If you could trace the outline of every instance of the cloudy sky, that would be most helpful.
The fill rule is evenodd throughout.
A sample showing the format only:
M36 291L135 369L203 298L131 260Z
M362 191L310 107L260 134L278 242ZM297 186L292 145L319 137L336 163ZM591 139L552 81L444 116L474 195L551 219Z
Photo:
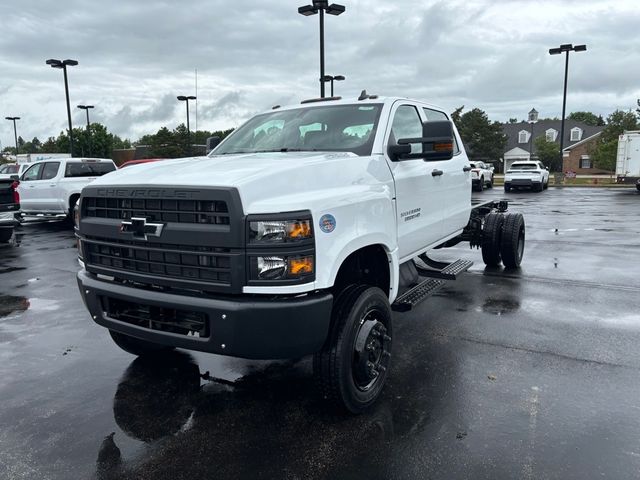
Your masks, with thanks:
M69 69L71 105L94 104L90 119L105 124L110 131L134 140L165 125L172 128L185 120L184 106L175 96L196 94L195 69L198 73L197 128L211 130L234 127L256 112L318 95L318 17L302 17L296 10L305 0L193 0L186 2L151 0L23 0L0 2L0 115L21 117L17 132L26 140L58 135L67 125L62 71L45 66L46 58L77 59L80 65ZM440 105L450 111L461 105L483 108L493 120L505 121L510 117L524 118L533 106L545 117L561 116L564 57L548 55L548 49L562 43L587 44L589 51L570 55L568 111L587 110L604 115L614 110L634 108L640 95L640 12L637 0L598 1L590 0L520 1L492 0L342 0L347 12L338 17L326 17L326 74L344 74L348 80L336 84L336 94L354 97L365 87L370 93L414 97ZM12 122L0 121L0 143L13 146ZM73 125L84 125L84 112L73 108ZM194 129L196 117L192 110L191 124Z

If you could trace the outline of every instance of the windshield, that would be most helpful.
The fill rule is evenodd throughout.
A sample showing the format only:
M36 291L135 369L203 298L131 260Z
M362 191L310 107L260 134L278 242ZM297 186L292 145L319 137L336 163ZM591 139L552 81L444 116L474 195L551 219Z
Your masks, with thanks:
M3 165L0 169L0 174L13 174L18 172L18 165Z
M512 165L509 170L534 170L538 168L539 167L535 164L512 164Z
M382 104L373 104L359 105L345 105L306 107L292 110L276 111L254 117L234 132L217 148L211 152L209 156L241 153L301 151L329 151L352 152L358 155L370 155Z

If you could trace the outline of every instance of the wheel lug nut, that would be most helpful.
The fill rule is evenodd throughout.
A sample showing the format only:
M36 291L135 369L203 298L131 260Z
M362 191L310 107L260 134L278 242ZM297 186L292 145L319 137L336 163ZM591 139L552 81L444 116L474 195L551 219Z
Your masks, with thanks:
M384 335L383 338L383 340L388 341L392 340L391 339L391 337L387 335Z
M386 371L386 367L382 365L379 365L378 368L379 372L383 372L382 373Z
M387 351L383 351L382 356L385 357L389 357L392 355Z

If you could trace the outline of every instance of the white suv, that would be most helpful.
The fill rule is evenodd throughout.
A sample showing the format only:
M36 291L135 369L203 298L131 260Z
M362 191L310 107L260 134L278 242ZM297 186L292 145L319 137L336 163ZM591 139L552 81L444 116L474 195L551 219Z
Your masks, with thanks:
M481 191L486 187L491 189L493 186L493 177L494 167L483 162L479 161L475 161L469 163L472 169L471 171L472 187L474 190Z
M543 165L541 161L519 161L513 163L505 174L504 185L505 192L509 192L513 188L530 188L534 191L540 192L548 187L549 177L549 173L548 168Z

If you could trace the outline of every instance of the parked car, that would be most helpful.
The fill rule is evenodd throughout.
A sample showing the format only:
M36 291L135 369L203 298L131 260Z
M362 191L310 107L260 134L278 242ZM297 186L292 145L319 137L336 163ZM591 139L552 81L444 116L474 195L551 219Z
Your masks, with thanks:
M513 188L530 188L534 191L540 192L548 187L549 177L549 173L548 168L543 165L541 161L519 161L513 163L505 174L504 187L505 192L509 192Z
M11 178L16 175L20 176L31 164L24 163L20 164L14 164L5 164L0 167L0 180L7 180Z
M47 215L66 215L72 218L73 209L80 195L82 188L100 176L116 170L114 162L109 159L62 158L54 160L48 160L32 163L22 176L19 188L21 203L22 213L26 215L42 214Z
M17 190L18 181L14 178L0 179L0 242L5 242L9 241L13 233L15 222L14 216L20 210L20 199Z
M481 191L486 187L491 189L493 186L493 181L494 167L485 163L481 161L470 162L471 170L472 187L474 190Z

